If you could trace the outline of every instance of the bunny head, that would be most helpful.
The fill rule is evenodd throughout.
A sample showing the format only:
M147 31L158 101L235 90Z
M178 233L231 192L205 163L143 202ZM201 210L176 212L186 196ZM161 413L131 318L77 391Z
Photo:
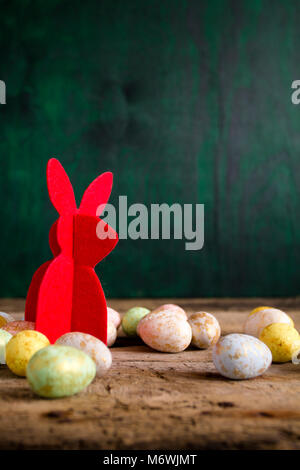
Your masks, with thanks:
M84 194L79 208L77 209L73 188L69 179L64 169L58 160L54 158L48 161L47 172L47 182L50 199L60 216L58 220L54 223L50 231L49 238L49 243L54 256L60 253L73 257L76 263L94 266L112 250L118 241L117 233L107 224L96 215L98 207L106 204L111 194L113 179L112 173L108 172L104 173L99 176L89 185ZM103 231L107 232L107 237L100 239L97 235L97 229L100 225Z

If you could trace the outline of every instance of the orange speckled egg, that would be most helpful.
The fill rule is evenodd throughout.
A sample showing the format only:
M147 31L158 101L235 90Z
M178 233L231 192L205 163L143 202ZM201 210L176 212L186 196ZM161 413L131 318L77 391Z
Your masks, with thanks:
M13 335L13 336L20 332L24 330L35 330L35 323L22 320L18 321L12 321L8 323L3 327L1 328L3 329Z
M115 310L109 307L107 307L108 321L114 324L114 325L117 329L121 323L121 317L119 313Z
M259 337L263 329L267 326L273 323L288 323L293 327L294 325L293 320L284 312L278 309L272 308L267 308L250 313L247 318L244 327L244 333L251 336Z
M207 349L212 345L216 344L219 339L221 332L220 326L218 321L214 316L207 312L196 312L190 316L188 321L191 326L192 330L192 344L197 347L201 349Z
M150 313L139 322L138 329L138 334L145 343L152 348L159 351L174 353L183 351L189 346L192 336L192 330L187 320L178 315L167 314L163 311L158 313Z

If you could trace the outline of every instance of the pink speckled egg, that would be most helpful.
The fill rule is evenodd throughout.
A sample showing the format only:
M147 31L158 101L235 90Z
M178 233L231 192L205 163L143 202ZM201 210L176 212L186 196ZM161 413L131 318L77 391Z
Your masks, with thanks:
M119 313L115 310L109 307L107 307L108 321L114 324L114 325L117 329L121 323L121 317Z
M35 322L31 322L23 320L18 320L20 321L12 321L3 326L2 329L8 332L12 335L14 336L15 335L21 331L26 330L35 330Z
M253 335L251 336L259 337L264 328L269 325L273 323L288 323L293 327L294 325L293 320L284 312L278 309L272 308L267 308L250 313L246 320L244 327L244 333L248 335Z
M188 321L191 326L192 330L192 344L197 347L201 349L207 349L212 345L216 344L219 339L221 332L220 326L218 321L214 316L207 312L196 312L190 316Z
M242 334L230 334L221 338L219 341L213 348L213 361L216 368L220 374L228 378L238 380L254 378L264 373L272 363L272 354L269 348L261 341L255 337Z
M185 311L180 306L173 304L165 304L158 307L151 312L152 313L154 314L164 312L169 312L175 315L176 314L180 315L181 316L185 319L187 319L187 315Z
M107 346L110 347L115 343L117 336L117 330L115 326L112 322L108 321L107 326Z
M138 334L145 343L152 348L159 351L174 353L183 351L189 346L192 336L192 330L187 320L178 315L172 315L163 311L158 313L150 313L139 322L138 327Z

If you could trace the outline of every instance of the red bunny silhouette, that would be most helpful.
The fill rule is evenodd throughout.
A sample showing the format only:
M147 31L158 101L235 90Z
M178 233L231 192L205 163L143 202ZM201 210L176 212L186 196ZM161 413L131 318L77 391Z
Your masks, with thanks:
M47 182L50 199L60 216L50 229L49 238L49 243L54 259L45 263L35 272L27 295L25 313L25 321L36 321L36 329L46 335L51 342L55 342L58 337L70 331L78 331L92 334L107 344L107 309L105 297L99 280L94 270L95 266L112 251L118 241L117 233L107 224L96 216L98 206L104 207L108 200L112 189L113 175L109 172L104 173L96 178L85 191L79 209L77 209L73 189L67 174L58 160L50 158L47 168ZM96 235L97 226L101 233L107 232L107 236L101 239Z

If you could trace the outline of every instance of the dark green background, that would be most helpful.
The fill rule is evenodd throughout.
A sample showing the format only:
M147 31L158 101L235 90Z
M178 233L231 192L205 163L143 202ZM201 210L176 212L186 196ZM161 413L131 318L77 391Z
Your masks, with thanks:
M227 0L130 0L40 1L11 0L0 2L0 78L7 84L7 105L0 105L0 197L1 203L0 270L0 296L24 296L35 268L50 257L47 232L57 216L48 199L45 178L46 163L50 156L56 156L62 161L72 180L78 201L89 182L102 171L109 169L115 173L115 183L111 202L116 203L118 194L128 195L128 202L205 203L205 246L201 252L184 251L184 241L121 241L113 253L98 266L98 273L107 296L244 296L295 295L299 293L299 205L300 107L291 104L291 82L300 78L300 1L264 0L235 1Z

